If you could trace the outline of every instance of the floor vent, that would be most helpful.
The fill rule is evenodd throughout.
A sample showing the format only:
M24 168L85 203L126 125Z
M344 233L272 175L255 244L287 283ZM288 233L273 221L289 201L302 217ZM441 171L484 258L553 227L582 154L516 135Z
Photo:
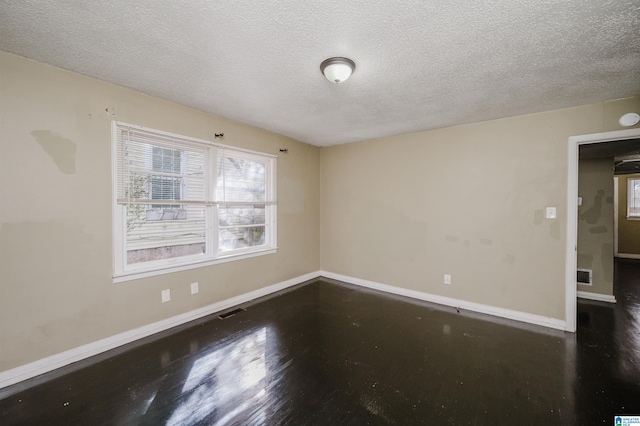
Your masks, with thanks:
M242 308L238 308L231 311L225 313L218 316L219 319L226 319L231 317L237 314L238 313L246 311L247 310Z
M577 269L577 282L578 284L587 285L592 285L592 270L581 269Z

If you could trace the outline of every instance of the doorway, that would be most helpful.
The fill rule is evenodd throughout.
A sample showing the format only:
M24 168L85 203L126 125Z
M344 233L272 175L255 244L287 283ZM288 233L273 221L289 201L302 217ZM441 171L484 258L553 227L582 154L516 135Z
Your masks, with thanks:
M602 133L574 136L568 138L568 174L567 197L567 249L565 279L565 296L566 330L572 332L576 332L577 318L577 294L576 273L578 266L577 246L578 242L578 180L579 158L579 147L586 145L608 143L612 146L619 146L622 142L640 138L640 128Z
M635 154L617 160L615 170L614 211L614 253L617 258L630 259L640 259L640 154Z

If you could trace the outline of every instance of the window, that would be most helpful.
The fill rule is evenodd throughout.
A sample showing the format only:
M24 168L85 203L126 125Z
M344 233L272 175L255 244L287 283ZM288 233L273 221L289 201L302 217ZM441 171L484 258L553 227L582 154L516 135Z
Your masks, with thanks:
M223 149L217 160L217 194L219 218L219 250L224 253L263 245L269 239L268 232L269 213L270 201L273 197L268 188L266 176L267 164L258 157L237 152L231 152Z
M627 209L627 218L636 218L640 219L640 178L630 178L627 180L628 184Z
M195 139L122 123L113 123L114 173L114 277L142 274L151 275L155 272L213 263L218 260L275 251L275 156L241 150Z

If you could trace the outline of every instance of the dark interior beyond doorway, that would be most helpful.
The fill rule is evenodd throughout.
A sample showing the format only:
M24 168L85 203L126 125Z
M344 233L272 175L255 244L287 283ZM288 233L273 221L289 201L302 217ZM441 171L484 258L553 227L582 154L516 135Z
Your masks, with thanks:
M85 362L1 391L0 422L4 425L20 424L111 425L198 425L350 425L475 424L562 425L611 424L614 414L640 414L640 262L626 261L617 263L619 279L629 281L617 305L580 302L578 335L420 302L363 289L335 281L319 279L249 305L235 315L223 320L214 315Z

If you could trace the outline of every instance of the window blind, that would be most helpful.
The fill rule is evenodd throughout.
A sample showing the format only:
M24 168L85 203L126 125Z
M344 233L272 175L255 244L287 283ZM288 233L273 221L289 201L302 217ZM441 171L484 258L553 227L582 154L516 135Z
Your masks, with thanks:
M194 204L209 204L213 202L210 188L211 176L211 165L209 164L214 146L193 141L173 135L167 135L136 127L119 125L117 129L117 202L121 204L153 204L157 205ZM155 188L156 197L152 196Z
M207 228L207 207L213 204L211 177L212 159L215 148L212 144L201 143L177 136L126 125L118 125L117 130L117 203L123 205L125 209L127 264L154 261L177 257L200 255L206 252Z

